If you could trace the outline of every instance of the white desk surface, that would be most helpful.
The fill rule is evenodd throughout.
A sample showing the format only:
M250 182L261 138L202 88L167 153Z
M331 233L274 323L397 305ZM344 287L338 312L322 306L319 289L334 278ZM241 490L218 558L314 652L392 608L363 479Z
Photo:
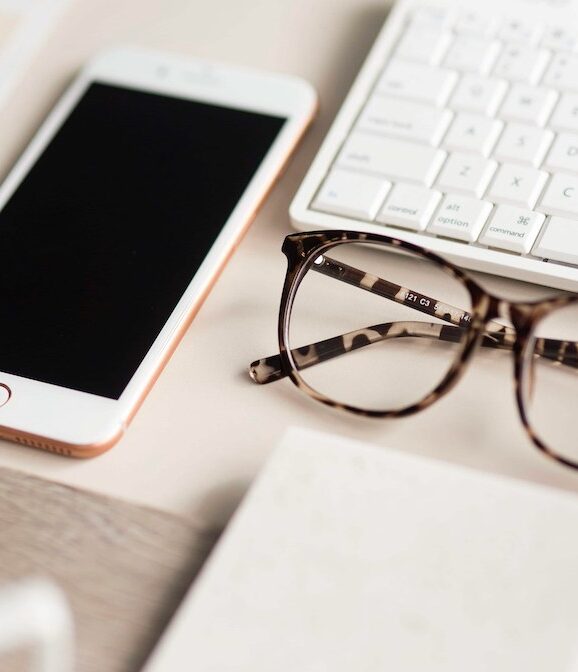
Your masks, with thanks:
M284 236L290 231L287 210L292 197L386 15L386 4L377 0L94 0L77 0L47 44L23 84L0 119L0 171L3 175L68 80L96 49L112 44L126 42L301 75L311 81L320 94L321 112L286 173L271 196L124 437L110 452L89 461L76 461L0 441L0 465L186 516L198 527L220 526L226 521L246 487L288 426L297 424L343 434L393 448L431 456L578 491L578 474L550 462L535 450L523 431L514 404L511 359L492 367L474 365L455 390L430 409L404 420L380 421L353 418L328 410L303 396L287 380L264 388L251 383L246 372L249 361L275 352L277 311L286 263L279 250ZM511 296L544 296L545 289L484 278L487 285Z

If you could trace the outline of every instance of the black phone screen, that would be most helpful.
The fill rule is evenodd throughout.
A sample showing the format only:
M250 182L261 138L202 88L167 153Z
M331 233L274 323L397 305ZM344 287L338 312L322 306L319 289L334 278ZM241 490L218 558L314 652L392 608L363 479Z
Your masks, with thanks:
M286 119L100 83L93 82L0 213L0 371L114 399L122 393L173 310L282 127Z

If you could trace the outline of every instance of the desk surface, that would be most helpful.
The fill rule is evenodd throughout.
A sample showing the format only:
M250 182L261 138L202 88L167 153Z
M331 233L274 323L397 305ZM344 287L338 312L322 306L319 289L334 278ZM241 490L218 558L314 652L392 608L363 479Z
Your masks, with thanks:
M76 69L98 48L122 41L301 75L313 83L320 95L321 113L288 170L266 204L123 439L109 453L89 461L75 461L0 442L0 464L63 483L147 505L163 511L185 515L198 529L210 529L226 521L248 484L288 426L297 424L336 432L406 451L410 451L573 490L578 489L578 475L545 460L531 445L521 427L514 405L511 363L506 356L500 365L489 367L474 364L460 385L437 405L414 417L390 422L352 418L332 412L302 396L287 380L266 388L252 385L246 372L249 361L275 352L276 318L285 265L279 246L290 227L287 214L288 204L386 15L385 4L379 0L218 0L77 0L48 44L0 122L0 171L4 173ZM543 296L544 289L492 279L483 280L492 288L510 296Z
M0 585L19 578L39 575L48 576L64 590L73 613L75 626L75 671L80 672L137 672L141 667L192 581L215 540L216 535L196 529L193 524L176 516L78 490L0 468L0 528L3 534L0 549ZM14 657L0 654L0 669L4 672L23 671L22 651Z

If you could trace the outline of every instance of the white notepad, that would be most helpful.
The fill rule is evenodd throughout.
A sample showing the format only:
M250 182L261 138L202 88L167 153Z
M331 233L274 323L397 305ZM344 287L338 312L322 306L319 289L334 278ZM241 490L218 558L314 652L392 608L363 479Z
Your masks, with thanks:
M578 668L578 498L573 495L314 432L291 430L259 476L144 670L151 672L456 672L575 672Z

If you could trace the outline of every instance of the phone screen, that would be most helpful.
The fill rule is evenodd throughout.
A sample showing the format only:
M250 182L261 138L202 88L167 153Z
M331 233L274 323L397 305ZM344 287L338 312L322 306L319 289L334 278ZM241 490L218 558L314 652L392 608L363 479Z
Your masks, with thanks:
M0 213L0 324L0 371L106 397L119 398L192 279L214 241L283 126L283 118L93 82Z

